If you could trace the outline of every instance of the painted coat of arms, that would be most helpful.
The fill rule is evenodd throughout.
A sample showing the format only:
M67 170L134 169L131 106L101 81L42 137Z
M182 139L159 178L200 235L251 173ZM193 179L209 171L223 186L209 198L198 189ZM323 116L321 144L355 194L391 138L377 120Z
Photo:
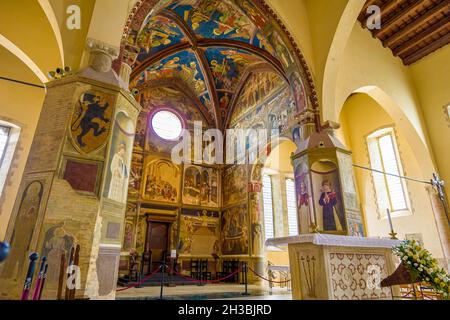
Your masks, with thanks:
M74 111L71 124L71 135L72 141L77 150L83 153L87 154L96 150L103 146L107 138L110 131L113 109L114 95L101 92L88 91L82 94Z

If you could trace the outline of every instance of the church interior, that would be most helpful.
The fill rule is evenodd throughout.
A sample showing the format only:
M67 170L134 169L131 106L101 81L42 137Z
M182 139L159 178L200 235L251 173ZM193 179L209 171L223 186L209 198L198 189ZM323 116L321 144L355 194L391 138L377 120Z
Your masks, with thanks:
M244 287L252 297L303 300L387 300L418 299L443 299L450 297L450 224L450 147L450 3L446 0L84 0L2 0L0 10L0 300L148 299L159 297L161 282L168 294L194 300L201 293L207 298L239 297ZM401 256L406 245L418 251L419 265L408 263L416 254ZM396 276L403 265L410 279L400 282ZM227 161L235 152L239 158Z

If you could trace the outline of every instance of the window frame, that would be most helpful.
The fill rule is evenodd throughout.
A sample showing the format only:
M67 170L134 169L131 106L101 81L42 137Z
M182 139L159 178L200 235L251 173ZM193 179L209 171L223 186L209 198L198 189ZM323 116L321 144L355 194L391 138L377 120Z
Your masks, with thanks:
M184 118L178 111L171 108L165 107L160 107L153 109L148 116L147 122L148 126L155 137L156 137L160 140L166 142L177 142L183 136L183 132L186 128L186 123ZM168 112L174 114L178 119L179 120L181 125L181 129L180 133L176 138L172 139L168 139L160 136L155 130L153 126L153 122L154 116L160 112L165 112L163 111Z
M377 170L374 166L372 157L370 143L376 143L376 148L380 159L381 171L386 172L383 161L383 154L381 149L379 140L384 137L389 136L392 144L399 176L404 176L404 172L403 165L400 154L396 130L394 125L384 126L373 131L365 137L367 152L369 160L370 168ZM411 215L412 211L411 202L409 196L407 183L405 179L399 178L401 185L403 198L406 208L394 210L392 202L393 202L388 182L387 175L379 173L383 176L383 180L388 202L390 208L381 208L379 200L380 195L377 192L376 180L374 176L375 172L371 171L371 176L375 200L378 212L379 219L387 219L387 214L386 209L389 209L392 216L398 217Z
M8 130L7 138L5 144L5 146L1 155L0 156L0 168L4 167L3 166L3 164L6 154L7 150L9 146L13 127L8 125L1 122L0 123L0 127L7 128ZM1 195L1 191L0 189L0 193Z
M13 122L9 119L0 117L0 126L4 127L9 128L8 136L3 153L0 157L0 202L4 196L4 192L9 181L11 176L11 169L14 163L18 146L19 147L22 130L22 126Z
M273 237L276 237L275 230L274 200L273 195L273 184L272 177L270 174L266 173L263 172L262 178L262 182L263 186L262 187L262 200L263 210L264 230L264 240L270 239L271 238L267 236L266 213L266 209L264 193L264 188L265 190L264 183L264 178L267 177L270 179L270 193L271 203L272 209L271 207L272 223L271 225L272 229L272 233Z
M297 200L296 195L295 178L287 175L285 178L285 194L286 196L284 200L286 201L286 210L288 226L288 236L295 236L299 234L299 225L297 208L296 204ZM293 200L294 204L293 209L294 207L294 212L296 224L295 233L291 234L290 216L289 211L288 187L288 180L292 181L293 187L293 192L294 198Z

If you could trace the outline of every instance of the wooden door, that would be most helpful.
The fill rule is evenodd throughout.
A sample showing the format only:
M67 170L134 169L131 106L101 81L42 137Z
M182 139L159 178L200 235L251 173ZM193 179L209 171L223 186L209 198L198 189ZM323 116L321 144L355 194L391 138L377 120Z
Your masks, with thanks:
M148 240L147 247L152 254L152 270L156 269L164 260L164 256L167 252L169 240L169 223L158 222L148 221Z

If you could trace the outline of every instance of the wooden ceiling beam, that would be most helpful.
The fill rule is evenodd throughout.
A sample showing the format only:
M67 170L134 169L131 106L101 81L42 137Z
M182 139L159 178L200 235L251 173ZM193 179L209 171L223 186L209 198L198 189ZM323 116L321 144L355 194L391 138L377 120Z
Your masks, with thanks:
M386 15L392 11L395 7L399 6L402 1L403 0L389 0L385 5L380 8L381 10L381 15L382 17Z
M426 29L401 45L397 47L392 50L394 56L398 56L404 53L413 47L417 45L422 41L440 32L447 27L450 22L450 18L444 18L439 21L431 26L431 27Z
M450 32L444 36L435 41L432 42L428 45L408 56L403 59L405 65L409 65L417 61L431 53L446 45L450 43Z
M395 41L413 31L435 17L436 15L445 10L449 11L450 7L447 1L442 1L437 5L429 10L424 14L419 17L391 36L383 41L383 46L391 46Z
M363 22L363 21L367 15L367 9L372 5L376 4L379 0L367 0L362 9L359 16L358 15L358 20L362 22L364 26L365 25Z
M391 26L400 20L404 18L412 12L424 4L422 0L416 0L408 5L406 8L400 11L396 14L386 21L382 20L381 29L374 32L373 35L378 38L384 34L389 31Z

